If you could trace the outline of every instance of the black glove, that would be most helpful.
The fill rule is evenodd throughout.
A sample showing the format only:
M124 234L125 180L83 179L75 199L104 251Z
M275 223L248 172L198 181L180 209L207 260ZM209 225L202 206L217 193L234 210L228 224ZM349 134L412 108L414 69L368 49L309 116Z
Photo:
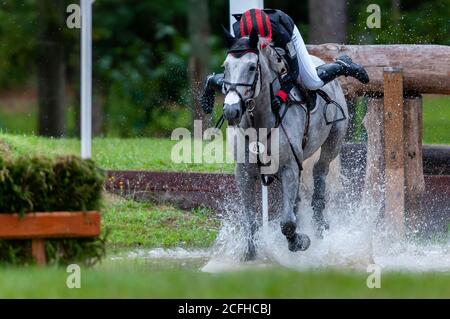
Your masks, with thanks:
M215 101L215 94L214 90L207 88L206 88L204 92L200 98L200 103L205 114L211 114L213 110Z
M283 102L279 96L275 96L275 97L272 101L272 109L274 112L278 112L280 110L283 103Z

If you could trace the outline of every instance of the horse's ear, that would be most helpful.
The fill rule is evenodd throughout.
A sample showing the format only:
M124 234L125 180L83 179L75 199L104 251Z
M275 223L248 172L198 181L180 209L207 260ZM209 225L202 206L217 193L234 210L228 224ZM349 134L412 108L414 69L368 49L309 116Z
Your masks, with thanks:
M225 39L227 48L231 48L234 43L235 43L236 39L222 24L222 27L224 34Z
M259 38L258 31L257 32L256 28L252 28L250 35L250 47L254 49L257 49L258 43L259 42Z

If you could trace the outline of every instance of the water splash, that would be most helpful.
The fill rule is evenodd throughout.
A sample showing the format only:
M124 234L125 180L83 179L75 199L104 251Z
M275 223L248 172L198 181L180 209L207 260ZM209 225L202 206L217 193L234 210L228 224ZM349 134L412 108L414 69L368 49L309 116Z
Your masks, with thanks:
M229 202L227 206L227 213L222 216L222 226L215 245L212 250L211 258L201 270L207 272L215 272L245 269L251 267L282 266L298 270L315 269L359 269L365 271L368 265L377 264L385 270L416 271L435 271L450 272L450 239L443 240L439 243L419 242L400 238L394 235L389 227L383 223L383 219L378 217L378 209L366 207L360 203L346 202L342 200L343 196L340 178L336 172L340 170L338 163L331 167L332 172L327 180L327 188L333 191L328 193L329 204L325 212L331 227L322 240L314 238L314 231L311 223L312 217L312 210L310 205L312 184L311 169L314 159L310 163L306 163L303 178L301 211L299 227L300 231L309 235L312 240L310 248L303 252L290 252L287 247L287 241L281 233L278 219L271 220L267 232L260 229L256 235L256 240L258 252L257 260L251 263L242 263L242 257L246 246L242 226L243 222L241 208Z
M200 269L205 272L217 272L280 266L301 271L309 269L356 269L365 271L370 264L377 264L385 271L413 271L426 272L431 271L450 272L450 238L433 242L413 241L392 236L392 232L378 215L378 210L354 201L355 195L343 193L342 183L338 162L333 164L327 179L328 203L325 213L330 225L330 229L321 240L314 238L314 230L311 223L312 211L310 204L312 195L312 178L311 169L316 157L304 163L303 180L301 189L302 197L299 231L309 235L313 241L308 251L292 253L288 250L286 239L281 233L278 219L270 220L266 233L261 229L256 235L258 255L256 260L251 262L243 262L242 257L246 248L246 244L243 233L243 216L239 202L230 195L220 206L224 208L224 212L220 215L222 225L219 231L215 245L209 249L188 250L183 248L167 249L139 249L113 256L111 260L141 260L147 268L149 264L157 269L171 267Z

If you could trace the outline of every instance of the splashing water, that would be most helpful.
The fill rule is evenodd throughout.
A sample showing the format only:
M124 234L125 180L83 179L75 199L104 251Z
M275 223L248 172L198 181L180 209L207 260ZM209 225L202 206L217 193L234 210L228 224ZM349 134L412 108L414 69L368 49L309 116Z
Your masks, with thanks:
M227 198L221 206L227 210L220 216L222 223L215 245L211 249L203 250L187 250L182 248L168 249L159 248L150 250L140 249L117 256L113 256L112 260L129 259L139 259L145 263L154 264L158 267L171 267L200 269L205 272L217 272L280 266L301 271L308 269L357 269L365 271L370 264L377 264L385 271L415 271L424 272L429 271L450 272L450 238L431 243L402 239L393 235L388 226L383 223L383 219L378 217L378 210L365 207L360 203L353 203L349 200L343 200L343 197L354 198L351 194L345 197L340 179L338 162L332 163L327 179L328 199L327 209L324 213L330 225L330 230L326 232L323 239L316 239L313 234L311 201L312 193L312 165L318 157L317 153L312 159L304 162L304 170L302 174L301 203L299 221L299 231L310 236L312 243L307 251L293 253L288 250L286 238L281 233L279 222L276 218L271 219L265 232L261 226L256 235L257 259L251 262L243 262L242 258L246 247L243 231L243 216L240 205L234 197Z
M261 226L256 235L258 255L256 261L244 264L241 260L246 247L242 226L243 222L239 207L235 204L228 204L228 213L223 216L221 228L210 260L201 270L207 272L215 272L235 270L255 266L281 266L299 270L312 269L350 269L359 269L365 271L368 265L377 264L385 270L416 271L435 271L450 272L450 239L443 240L439 243L432 243L416 242L393 236L389 228L378 215L377 210L365 207L360 203L347 203L342 206L342 187L339 181L339 162L332 164L329 176L327 180L327 188L334 191L328 193L329 203L325 213L330 225L330 230L325 234L323 239L315 239L311 222L312 218L311 197L312 182L311 169L315 159L305 163L303 181L302 200L299 219L299 230L310 236L312 243L307 251L293 253L288 250L286 238L281 233L278 219L271 220L265 232Z

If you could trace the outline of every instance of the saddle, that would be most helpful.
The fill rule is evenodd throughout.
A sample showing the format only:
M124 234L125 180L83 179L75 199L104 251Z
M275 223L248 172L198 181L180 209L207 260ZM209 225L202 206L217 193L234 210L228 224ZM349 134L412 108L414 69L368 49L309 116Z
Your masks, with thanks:
M315 108L317 99L317 91L307 89L302 85L297 82L289 93L288 98L288 105L299 105L305 108L305 111L309 113ZM271 84L271 96L274 97L281 87L279 79L277 77Z
M289 93L288 98L288 106L293 105L299 105L304 108L305 112L307 113L308 121L309 121L310 114L315 108L317 104L317 97L320 96L326 103L323 114L327 126L346 119L342 106L335 101L330 98L326 92L320 89L316 90L310 90L306 88L301 84L297 82ZM334 104L342 115L337 119L329 121L327 117L327 108L330 104ZM273 97L280 88L279 80L278 82L277 78L271 85Z
M296 84L293 88L289 94L289 98L291 103L294 104L300 104L305 106L308 113L312 111L315 108L317 100L317 91L315 90L311 90L307 89L302 85L298 83L296 83Z

